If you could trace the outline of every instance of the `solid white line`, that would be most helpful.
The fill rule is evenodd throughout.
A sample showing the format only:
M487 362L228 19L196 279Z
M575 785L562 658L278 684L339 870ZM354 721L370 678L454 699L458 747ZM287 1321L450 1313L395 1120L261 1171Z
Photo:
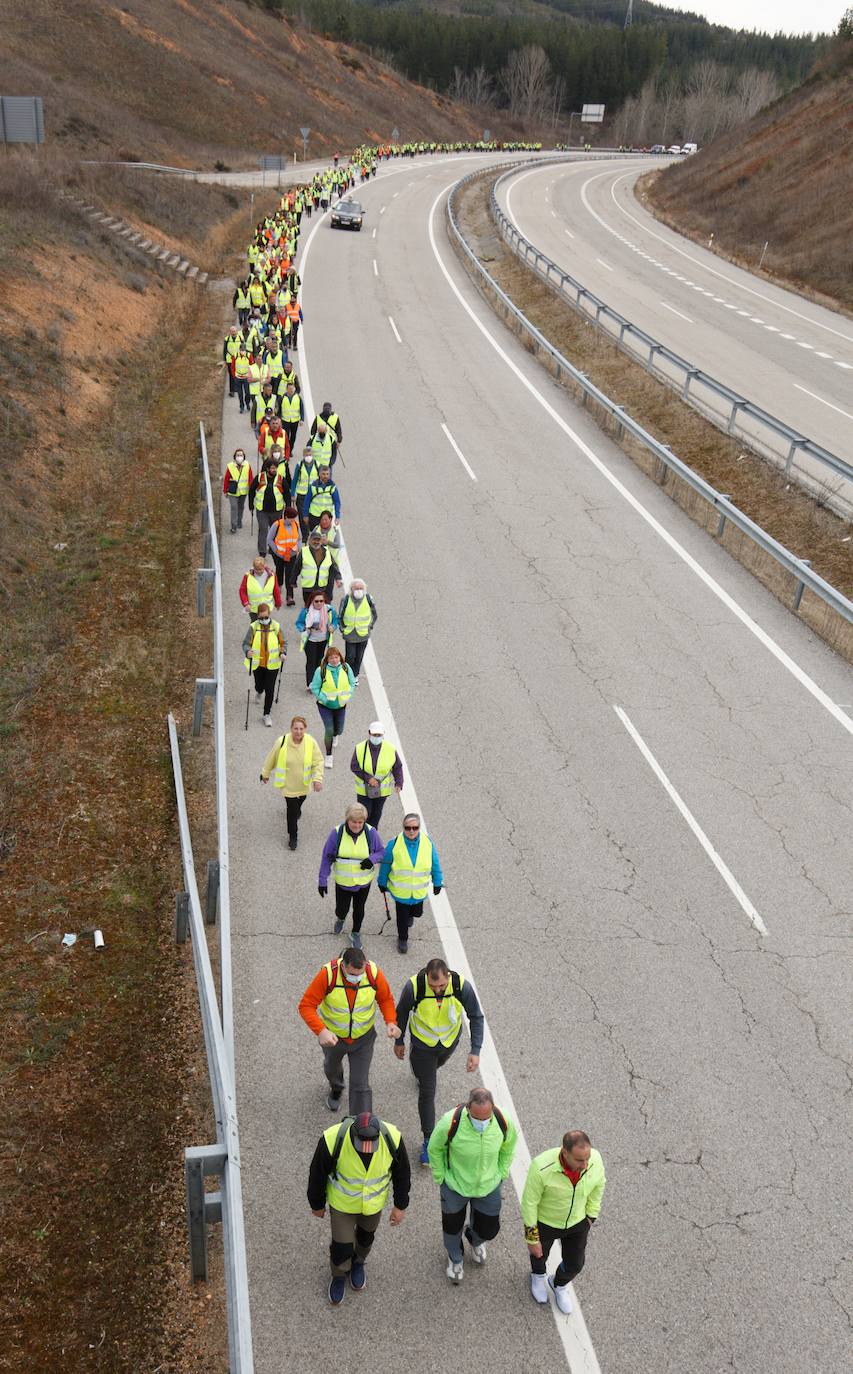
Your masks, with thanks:
M683 817L754 927L760 935L767 936L767 929L759 914L672 784L621 706L614 705L614 710L648 764Z
M531 1156L486 1016L479 1068L482 1081L518 1126L517 1146L510 1175L520 1203ZM412 774L389 701L373 645L369 642L362 666L375 705L377 718L384 721L389 738L395 739L404 764L404 786L400 797L404 812L420 813L425 828L426 820L415 790ZM569 1317L560 1314L552 1302L551 1309L572 1374L602 1374L578 1301L575 1296L573 1314ZM445 888L438 896L433 895L428 899L447 964L476 986L465 948ZM306 357L304 330L300 342L300 378L308 411L315 414ZM302 252L300 265L304 291L307 261L314 237L323 220L319 220L314 225ZM353 573L347 549L343 548L339 555L339 564L345 583L352 581Z
M596 261L603 266L606 270L613 271L613 267L605 262L601 258L597 258Z
M794 383L794 387L813 399L820 402L848 419L853 420L853 415L797 383Z
M435 210L454 182L449 184L438 193L429 212L428 235L434 257L451 290L476 327L521 383L587 459L659 537L777 660L852 737L853 720L840 710L828 695L704 568L628 489L572 428L521 370L492 335L463 296L450 274L438 251L434 229Z
M476 482L478 479L463 455L456 442L445 423L442 423L441 427L444 433L471 479Z
M402 340L395 323L392 317L388 315L388 319L391 326L393 332L398 343L402 343Z
M373 269L374 275L378 277L379 273L378 272L378 267L376 259L373 259Z
M687 322L693 323L692 319L670 305L666 302L661 300L660 304Z

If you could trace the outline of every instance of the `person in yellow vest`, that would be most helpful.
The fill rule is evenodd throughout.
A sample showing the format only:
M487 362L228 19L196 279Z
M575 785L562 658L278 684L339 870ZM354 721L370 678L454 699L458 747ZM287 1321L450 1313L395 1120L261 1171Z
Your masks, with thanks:
M288 840L290 850L296 850L298 842L298 826L304 802L310 789L319 792L323 786L323 755L315 739L307 733L307 722L303 716L293 716L289 731L276 740L262 767L259 780L265 785L272 774L274 788L283 792L286 804Z
M227 465L223 480L223 494L228 496L230 507L230 532L234 533L241 528L244 508L249 487L254 479L253 471L243 449L238 447Z
M333 446L334 439L325 422L321 417L316 417L312 430L310 441L310 447L315 461L319 469L324 466L328 468L330 472L334 462Z
M368 728L368 738L356 744L351 761L351 770L355 776L357 799L366 807L368 823L378 827L386 801L392 790L401 793L404 782L404 777L402 760L398 752L385 738L385 730L381 721L373 721Z
M276 575L279 587L284 583L286 591L286 606L295 605L294 592L297 560L301 545L300 529L295 506L288 504L283 510L281 515L269 529L268 538L268 548L272 555L276 570Z
M349 592L342 598L339 608L338 615L345 644L345 660L352 670L357 683L363 659L370 636L378 618L378 613L372 597L367 593L366 584L363 579L353 578L350 584Z
M299 426L304 418L304 408L302 399L293 381L288 381L279 399L280 415L283 427L288 439L291 454L296 454L296 437Z
M257 619L250 623L243 641L244 666L254 677L256 703L263 703L263 725L271 729L271 711L277 678L287 652L286 640L279 623L271 618L270 607L266 602L260 602Z
M284 366L284 355L280 349L278 335L270 333L267 337L265 348L265 359L274 390L279 386Z
M346 708L356 689L354 678L350 668L344 664L341 651L334 645L330 645L314 674L309 689L317 700L318 710L324 725L324 736L326 756L325 766L328 770L333 767L332 750L336 747L345 726Z
M278 400L273 391L271 381L263 382L259 391L254 397L252 409L251 419L254 430L259 440L259 454L260 452L260 433L265 421L270 421L277 413Z
M321 592L329 605L332 601L334 585L343 585L338 564L333 550L325 546L322 535L316 530L309 535L307 549L304 545L298 556L294 575L300 582L305 606L309 605L317 592Z
M317 469L310 446L304 449L302 459L296 464L293 474L293 492L298 513L303 540L308 539L308 520L305 505L305 498L310 487L317 479Z
M267 293L266 289L258 276L254 274L249 283L249 294L252 307L261 310L266 306L267 297Z
M339 446L343 439L341 418L333 409L331 402L325 401L320 412L314 419L309 436L312 441L315 437L320 423L324 423L331 440L330 464L333 466L337 456Z
M299 378L292 360L286 359L284 363L281 378L279 384L279 390L280 396L283 396L288 385L292 384L296 393L300 395L301 387ZM304 419L304 410L302 417Z
M388 892L395 901L399 953L407 953L409 932L415 918L421 917L431 882L436 896L442 891L443 877L437 850L426 831L422 830L420 816L410 812L404 818L402 832L387 845L378 877L377 885L380 892Z
M323 1218L328 1205L331 1226L329 1302L336 1306L343 1302L348 1282L353 1291L360 1292L367 1286L365 1268L389 1193L393 1200L389 1220L390 1226L397 1226L404 1218L410 1197L411 1173L407 1153L399 1128L366 1111L328 1128L320 1138L310 1166L307 1196L312 1215Z
M352 906L352 946L362 949L361 928L374 871L383 857L384 847L376 829L366 823L366 808L357 802L346 808L344 823L330 831L322 852L318 880L318 893L323 899L327 894L330 875L334 875L335 891L335 918L333 933L339 936Z
M258 526L258 554L262 557L266 556L269 530L279 517L290 498L290 481L286 463L278 461L282 455L280 448L273 447L268 458L264 460L261 471L249 489L249 497L253 504Z
M233 362L233 372L235 388L239 403L239 413L243 414L250 407L249 390L249 373L251 364L245 343L241 342Z
M310 485L305 499L304 508L310 531L318 525L321 514L325 511L331 512L336 523L341 519L341 504L339 491L336 485L331 479L330 468L325 465L318 467L317 478Z
M266 365L256 355L256 351L251 342L246 341L252 356L247 377L249 393L250 415L252 423L256 424L256 416L258 409L258 399L261 395L265 383L269 381ZM275 403L270 382L269 401L264 404L264 414L268 403L275 407ZM257 424L261 423L258 418Z
M395 1041L399 1036L393 997L386 977L374 962L367 960L362 950L350 946L340 957L323 966L308 986L299 1004L299 1014L316 1036L323 1051L324 1071L329 1087L326 1104L330 1111L338 1111L344 1087L343 1062L347 1058L349 1069L349 1114L372 1110L372 1091L369 1084L369 1072L376 1040L374 1025L377 1005L386 1024L386 1036Z
M245 325L248 318L251 302L248 289L248 281L245 279L238 283L232 298L232 306L237 312L239 324L241 327Z
M281 595L274 573L265 563L264 559L259 556L254 559L252 567L244 576L241 582L239 592L241 602L252 620L257 619L259 606L263 602L269 604L271 600L277 609L281 607Z
M232 325L223 343L222 362L219 366L227 368L229 384L229 397L236 395L234 376L234 360L238 353L241 341L238 326Z
M397 1023L401 1031L401 1038L394 1047L395 1056L402 1061L405 1057L405 1035L407 1026L410 1032L410 1065L418 1086L418 1109L422 1134L421 1165L429 1166L428 1143L435 1126L435 1100L438 1070L446 1063L460 1042L464 1016L468 1018L471 1044L465 1070L470 1073L477 1071L484 1035L484 1017L474 987L439 957L434 957L405 983L397 1004Z

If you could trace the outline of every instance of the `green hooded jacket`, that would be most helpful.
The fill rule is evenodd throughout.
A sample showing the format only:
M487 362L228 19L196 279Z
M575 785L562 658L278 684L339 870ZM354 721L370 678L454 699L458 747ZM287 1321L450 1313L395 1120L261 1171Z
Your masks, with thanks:
M437 1184L445 1183L454 1191L463 1197L483 1197L490 1193L508 1176L517 1141L517 1129L510 1119L506 1117L507 1133L505 1138L494 1112L484 1132L477 1132L472 1125L467 1107L462 1112L457 1131L448 1147L447 1139L455 1109L448 1112L437 1122L429 1141L428 1150L431 1169Z

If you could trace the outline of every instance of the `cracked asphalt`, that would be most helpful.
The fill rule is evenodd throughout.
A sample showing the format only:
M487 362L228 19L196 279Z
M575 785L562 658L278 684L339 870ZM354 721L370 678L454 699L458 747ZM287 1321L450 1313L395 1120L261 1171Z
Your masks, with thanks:
M464 315L435 264L426 234L429 208L454 168L436 165L377 180L362 192L369 215L361 235L318 229L305 273L303 303L313 403L331 400L343 416L345 469L338 465L347 553L380 607L374 646L428 826L439 848L450 899L531 1152L553 1145L568 1126L585 1126L605 1159L609 1187L577 1291L601 1367L607 1374L838 1371L848 1367L853 1306L850 1029L851 737L657 537L540 408ZM332 905L315 891L322 842L353 796L348 754L376 713L363 675L325 791L306 802L297 854L287 851L283 800L257 778L272 738L253 703L246 733L238 584L254 553L248 530L221 537L225 586L237 1080L257 1371L314 1370L323 1349L343 1368L432 1370L440 1344L503 1371L562 1369L565 1357L553 1321L530 1301L517 1205L510 1191L487 1267L452 1291L444 1276L437 1193L419 1170L404 1226L379 1231L366 1292L333 1312L325 1301L327 1224L310 1216L305 1198L309 1159L328 1114L318 1050L295 1007L316 968L337 952ZM437 244L455 282L516 364L646 507L836 702L853 703L852 672L607 442L486 309L453 258L438 214ZM760 938L621 725L613 705L622 706L768 926ZM394 992L439 946L428 911L406 957L398 955L377 893L368 902L366 950L387 972ZM380 1038L374 1059L375 1106L417 1146L416 1096L411 1075ZM290 612L281 612L290 645L275 734L299 711L318 734ZM459 1056L439 1075L439 1110L462 1100L470 1085ZM248 424L225 399L224 453L253 445ZM479 479L472 483L442 432L444 422ZM397 832L401 808L389 799L382 838Z

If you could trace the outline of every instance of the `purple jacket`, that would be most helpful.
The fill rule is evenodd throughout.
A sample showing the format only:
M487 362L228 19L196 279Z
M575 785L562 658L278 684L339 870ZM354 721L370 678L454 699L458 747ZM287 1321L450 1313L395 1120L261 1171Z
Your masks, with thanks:
M338 836L338 827L330 832L323 849L318 879L318 886L327 887L334 862L337 854ZM378 831L366 823L364 829L368 844L368 856L374 865L379 865L383 858L385 846L381 840ZM374 877L374 870L363 870L364 879L357 887L368 886ZM350 833L353 838L357 838Z

